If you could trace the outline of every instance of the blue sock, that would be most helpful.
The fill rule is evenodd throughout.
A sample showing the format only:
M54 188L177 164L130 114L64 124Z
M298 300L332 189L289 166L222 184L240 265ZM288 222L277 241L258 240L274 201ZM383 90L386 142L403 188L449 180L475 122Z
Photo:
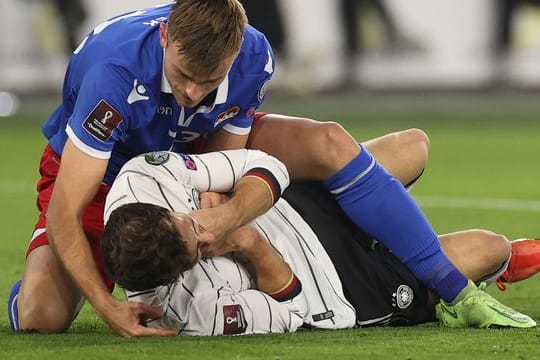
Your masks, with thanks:
M19 331L18 310L18 297L21 285L22 285L22 280L18 280L13 286L10 293L8 301L8 314L10 325L11 331Z
M392 177L373 157L366 149L362 148L361 153L342 169L325 181L326 185L337 200L342 208L357 226L375 238L396 255L412 272L417 278L433 290L445 301L451 302L467 284L467 280L453 265L442 250L436 234L423 213L399 181Z

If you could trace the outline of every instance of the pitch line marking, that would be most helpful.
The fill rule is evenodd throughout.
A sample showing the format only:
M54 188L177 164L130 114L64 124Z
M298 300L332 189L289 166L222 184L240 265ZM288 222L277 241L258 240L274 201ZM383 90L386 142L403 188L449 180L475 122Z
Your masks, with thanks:
M540 212L540 201L534 200L510 199L485 198L463 197L428 196L414 196L419 205L426 208L470 209L493 210L531 212ZM16 180L12 179L10 180L0 180L0 194L35 194L36 181Z
M540 212L540 201L531 200L511 199L483 198L461 197L426 196L414 196L420 206L428 208L471 209L494 210L512 211L531 212Z

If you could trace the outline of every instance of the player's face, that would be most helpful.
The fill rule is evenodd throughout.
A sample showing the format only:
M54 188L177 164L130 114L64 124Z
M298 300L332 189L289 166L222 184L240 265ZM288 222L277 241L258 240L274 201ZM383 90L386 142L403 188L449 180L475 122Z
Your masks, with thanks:
M165 76L169 82L174 96L179 105L192 108L198 105L201 101L221 84L227 75L236 55L227 58L222 61L213 73L205 73L194 68L179 52L179 44L168 41L167 36L166 25L162 24L160 28L161 32L160 40L161 44L164 49L164 60L163 64Z
M200 245L205 244L213 240L213 235L203 227L192 217L188 214L184 213L173 213L173 218L177 227L181 234L186 245L188 252L193 260L194 265L201 257Z

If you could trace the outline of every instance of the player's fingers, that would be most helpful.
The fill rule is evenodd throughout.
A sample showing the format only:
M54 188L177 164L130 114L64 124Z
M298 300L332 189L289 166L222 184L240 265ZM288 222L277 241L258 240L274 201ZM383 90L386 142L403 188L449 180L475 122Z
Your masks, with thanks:
M200 205L202 209L212 208L212 198L210 194L211 193L205 192L200 194Z
M178 331L174 329L154 328L150 328L140 325L134 332L134 336L140 337L145 336L143 337L150 336L174 336L178 335Z
M139 317L144 320L148 319L152 319L159 318L163 316L163 312L161 308L159 307L140 302L134 302L135 305L138 312Z

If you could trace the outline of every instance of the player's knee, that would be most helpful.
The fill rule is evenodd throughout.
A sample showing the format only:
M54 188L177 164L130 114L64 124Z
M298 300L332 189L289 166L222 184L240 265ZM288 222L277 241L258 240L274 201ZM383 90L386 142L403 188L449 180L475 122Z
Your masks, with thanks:
M480 236L484 237L484 243L486 244L486 248L489 249L488 257L494 268L499 267L501 263L505 262L509 258L511 251L511 244L509 240L503 235L487 230L476 230Z
M423 130L415 128L400 131L399 135L400 139L399 144L400 150L404 150L413 155L421 162L425 164L427 162L428 152L429 152L430 140L427 134Z
M36 331L42 333L63 333L67 331L72 323L73 317L71 314L67 314L51 304L46 304L38 299L25 299L21 297L18 304L19 328L23 331Z
M339 123L333 122L325 122L320 126L319 131L320 135L319 138L320 140L319 145L325 152L324 162L332 166L337 163L340 168L345 163L350 162L353 158L357 156L360 150L357 142Z

